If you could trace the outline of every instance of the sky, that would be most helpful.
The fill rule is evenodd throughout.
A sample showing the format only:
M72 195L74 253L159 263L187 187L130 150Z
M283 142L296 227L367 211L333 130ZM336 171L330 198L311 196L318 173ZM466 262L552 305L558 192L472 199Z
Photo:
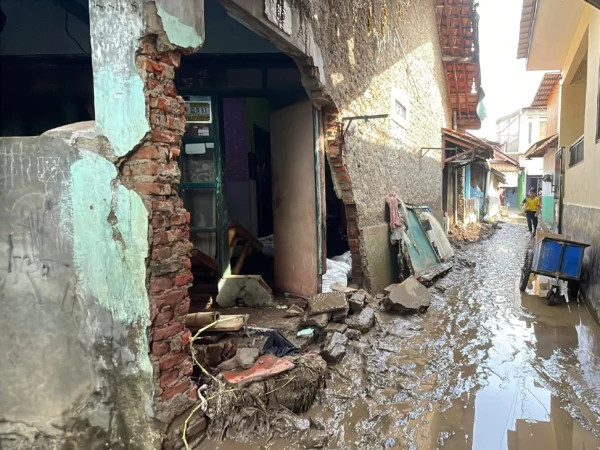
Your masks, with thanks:
M472 133L491 140L496 140L496 120L522 107L530 105L543 76L543 72L525 72L525 59L517 60L517 52L521 12L523 0L474 0L479 3L478 11L480 16L479 32L481 75L481 85L486 94L484 103L488 117L483 121L481 130Z

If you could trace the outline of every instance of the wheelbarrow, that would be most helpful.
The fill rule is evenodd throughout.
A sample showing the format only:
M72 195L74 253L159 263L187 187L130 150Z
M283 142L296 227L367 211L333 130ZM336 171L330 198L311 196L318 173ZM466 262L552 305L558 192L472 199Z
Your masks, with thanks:
M527 250L520 280L520 290L524 292L527 288L531 274L538 274L553 278L554 282L546 297L546 303L551 306L558 304L561 296L560 285L561 280L567 282L567 289L562 292L568 302L570 293L574 292L579 284L585 248L590 245L566 239L546 236L536 242L534 249Z

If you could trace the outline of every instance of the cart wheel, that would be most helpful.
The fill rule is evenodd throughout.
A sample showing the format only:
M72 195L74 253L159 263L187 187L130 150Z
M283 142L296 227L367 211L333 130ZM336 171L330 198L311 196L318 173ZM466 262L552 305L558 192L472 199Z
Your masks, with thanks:
M528 285L532 267L533 259L533 250L527 250L524 263L522 270L520 282L520 291L525 292Z
M560 301L560 297L558 293L554 290L552 290L547 297L546 302L547 306L554 306L558 305Z

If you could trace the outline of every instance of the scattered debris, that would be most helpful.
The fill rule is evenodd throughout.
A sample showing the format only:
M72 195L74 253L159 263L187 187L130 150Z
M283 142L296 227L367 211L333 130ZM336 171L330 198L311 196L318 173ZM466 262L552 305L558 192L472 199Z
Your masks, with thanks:
M476 266L476 261L471 258L463 254L457 257L456 261L463 266L467 267L472 268Z
M320 328L321 329L325 328L331 319L331 313L324 313L311 316L303 321L304 326Z
M345 294L338 292L332 292L328 293L320 293L308 299L308 314L311 316L324 313L328 313L348 309L348 303Z
M292 304L287 310L284 316L287 317L294 317L303 316L304 314L304 310L299 306L295 304Z
M248 369L240 371L228 371L222 372L224 379L230 384L240 387L244 386L252 382L266 379L273 376L289 370L296 366L289 360L284 358L280 358L273 355L263 355L256 360L255 364Z
M233 370L239 367L246 369L250 368L255 362L258 357L259 353L258 349L254 348L238 348L238 349L234 357L226 361L225 361L216 367L221 371L228 371Z
M347 305L345 309L336 311L332 313L332 320L335 322L340 322L340 323L344 322L348 315L349 311L349 309Z
M356 329L362 332L366 332L373 326L374 322L374 310L370 307L366 307L357 315L349 316L346 320L346 324L350 327L348 328Z
M348 301L349 308L352 313L356 313L362 311L365 305L367 294L364 290L359 290L351 295Z
M362 335L362 333L358 330L349 328L344 334L350 340L356 341L360 339Z
M318 430L310 430L310 432L302 439L301 443L304 447L309 449L316 448L323 448L327 445L329 437L327 432Z
M348 329L348 325L344 323L335 322L331 322L325 327L324 331L327 333L334 332L343 333Z
M388 296L383 301L383 305L386 310L401 313L408 313L425 312L429 306L431 301L431 293L417 280L411 276L403 282L392 289Z
M219 320L220 316L219 312L215 311L211 311L207 312L200 312L187 315L185 321L185 326L189 328L200 328L210 324Z
M335 284L331 285L331 290L335 292L341 292L345 294L349 294L357 291L357 289L352 287L346 286L337 283L333 283Z
M338 332L328 333L324 343L322 353L321 351L321 356L329 363L335 364L341 361L341 359L345 356L346 352L346 345L348 341L348 338L342 334Z
M452 226L449 231L448 236L451 242L455 243L470 243L489 238L496 230L493 225L476 222L464 226L461 224Z
M273 330L269 333L268 338L263 347L263 354L267 355L268 354L274 355L280 357L286 356L297 353L298 348L294 345L284 336L277 330Z
M238 300L244 305L249 307L274 306L274 301L272 292L269 287L259 275L233 275L222 278L219 282L219 292L216 299L217 303L222 307L235 307Z
M409 338L415 336L417 332L423 329L421 326L413 324L412 322L405 319L397 319L386 325L385 329L390 335L402 338Z
M335 284L342 286L348 286L348 281L351 276L352 271L351 258L349 264L345 259L344 255L342 255L342 261L335 261L331 259L327 259L326 264L326 271L322 278L322 292L327 293L332 292L331 286Z
M297 332L297 337L312 337L314 334L314 328L307 328Z

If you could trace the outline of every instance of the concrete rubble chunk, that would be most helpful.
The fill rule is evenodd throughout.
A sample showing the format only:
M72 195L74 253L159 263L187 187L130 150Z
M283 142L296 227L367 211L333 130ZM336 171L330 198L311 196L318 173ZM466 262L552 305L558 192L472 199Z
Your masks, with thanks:
M238 299L245 305L249 307L270 306L274 305L273 293L269 287L259 275L232 275L222 278L219 282L219 291L216 301L222 307L235 307Z
M342 310L334 311L332 314L332 319L335 323L336 322L344 323L348 315L349 311L349 307L347 306L346 308Z
M346 353L346 345L348 341L348 338L342 334L338 332L332 332L334 333L329 333L326 337L321 355L327 362L334 364L339 363Z
M334 322L330 322L325 328L325 332L334 332L343 333L348 329L348 325L344 323Z
M348 305L345 294L341 292L332 292L328 293L320 293L308 299L308 312L309 316L343 310L348 308Z
M333 283L330 287L332 291L336 292L340 292L345 294L349 294L353 293L357 291L357 289L350 287L344 286L338 283Z
M369 307L365 307L358 315L349 316L346 320L346 323L350 328L358 330L362 332L368 331L374 324L375 318L375 314L373 309Z
M356 341L360 339L362 335L362 333L358 330L349 328L344 334L350 340Z
M366 293L362 290L356 292L352 294L348 300L349 308L352 313L360 312L364 308L367 297Z
M321 313L323 314L318 314L307 318L304 322L304 326L307 327L325 328L331 319L331 313Z
M424 313L429 306L431 301L431 295L427 289L419 281L412 277L410 277L399 285L395 286L389 294L383 301L383 305L386 310L404 314L410 314L418 312Z
M296 305L291 305L286 311L284 315L286 317L296 317L304 315L304 310L300 307Z
M217 368L222 371L226 371L235 369L239 367L246 369L250 368L255 362L259 354L259 350L256 348L238 348L238 349L234 357L220 364Z

